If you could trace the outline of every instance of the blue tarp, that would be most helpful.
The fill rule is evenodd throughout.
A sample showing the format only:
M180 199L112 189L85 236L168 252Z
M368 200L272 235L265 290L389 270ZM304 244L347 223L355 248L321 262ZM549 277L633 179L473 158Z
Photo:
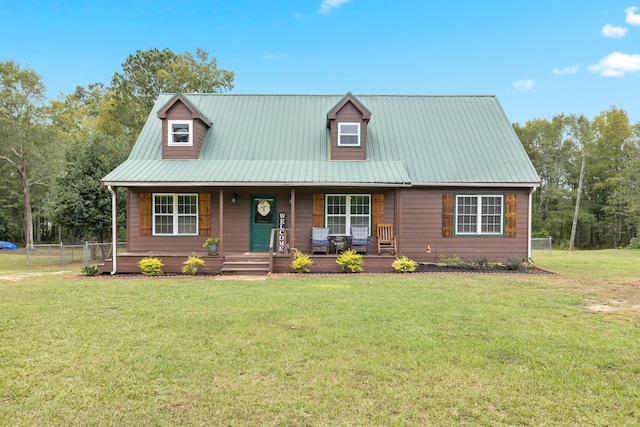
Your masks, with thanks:
M13 250L19 249L18 248L18 246L12 243L8 242L0 242L0 249Z

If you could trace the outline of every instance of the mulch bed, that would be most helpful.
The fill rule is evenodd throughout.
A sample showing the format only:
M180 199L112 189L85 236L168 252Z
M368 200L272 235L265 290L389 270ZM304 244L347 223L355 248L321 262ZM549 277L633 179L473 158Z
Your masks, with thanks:
M496 266L484 268L478 268L470 266L453 266L433 264L419 264L415 272L424 273L465 273L488 274L523 274L546 275L554 274L556 273L533 266L526 266L519 269L508 269L503 266Z
M480 268L469 266L452 266L433 264L419 263L414 273L457 273L480 274L515 274L538 275L553 275L557 273L533 266L528 266L518 269L508 269L503 266L495 266L484 268ZM199 273L194 276L186 275L179 273L164 273L163 275L152 277L155 278L211 278L221 275L217 273ZM98 278L116 278L120 279L127 278L138 279L147 277L140 273L120 273L113 275L106 273L101 275L92 276ZM371 275L390 274L402 274L392 270L385 271L367 271L363 273L355 273L360 275L373 274ZM313 272L312 270L311 275L344 275L350 273L338 272ZM276 276L287 275L299 275L291 272L285 273L275 273ZM78 278L87 278L88 276L79 275L71 277Z

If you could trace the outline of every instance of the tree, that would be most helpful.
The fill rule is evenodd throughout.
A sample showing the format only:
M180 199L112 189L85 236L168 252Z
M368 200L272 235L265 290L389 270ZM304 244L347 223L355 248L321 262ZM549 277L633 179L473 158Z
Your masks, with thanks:
M555 242L570 243L569 230L573 229L576 237L576 247L587 248L624 245L638 231L640 206L640 123L630 126L626 112L612 107L591 121L584 116L562 115L554 117L551 121L538 119L527 121L525 127L515 124L514 128L541 177L542 186L533 196L532 234L551 235ZM581 169L584 179L581 185Z
M16 173L14 178L18 180L23 206L25 242L28 248L33 247L33 226L31 193L34 186L46 184L55 172L57 153L62 147L53 145L56 132L47 121L47 112L44 105L45 89L38 74L32 70L22 68L13 61L0 62L0 160Z
M15 176L17 174L14 169L4 162L0 162L0 206L3 206L0 210L0 241L22 242L24 238L22 217L23 213L21 200L22 198L19 191L19 186Z
M96 83L86 86L88 87L77 86L73 93L61 96L60 99L51 101L49 107L52 122L61 132L72 140L77 141L85 141L91 136L99 132L101 112L104 104L104 100L107 90L102 83Z
M121 139L96 134L87 141L68 150L65 157L65 174L58 178L49 196L49 209L55 222L60 225L69 236L74 239L94 240L102 242L107 240L112 228L111 217L111 196L106 187L101 184L100 180L118 165L126 159L129 150L127 142ZM125 198L122 189L118 199L119 224L124 224Z
M626 225L623 216L624 208L621 204L621 198L616 196L616 191L622 183L622 174L626 159L634 156L637 152L631 143L632 130L626 112L611 106L610 109L598 115L593 121L595 132L595 138L587 149L590 156L589 160L588 189L592 190L589 196L593 204L592 214L597 218L597 225L593 232L593 246L600 246L617 247L622 244L622 238Z
M106 122L111 124L108 128L113 136L115 122L120 124L118 133L132 139L139 134L159 93L190 92L211 93L231 90L233 86L234 73L217 67L216 58L209 60L208 52L197 48L195 57L191 53L177 54L166 48L162 50L154 48L146 51L137 50L135 54L129 55L122 65L122 72L115 73L112 79L111 89L107 97L108 101L106 113L111 116Z
M525 126L514 124L514 129L533 163L541 179L542 185L540 189L534 193L532 203L532 231L534 235L549 236L556 242L568 242L573 211L572 195L573 191L572 178L573 162L576 156L576 144L570 136L568 126L571 116L558 115L550 121L545 119L538 119L527 121Z
M626 148L627 154L624 156L622 169L620 173L611 198L613 206L620 211L625 225L627 226L627 236L630 238L635 236L640 238L640 123L638 123L631 128L631 135L626 144Z

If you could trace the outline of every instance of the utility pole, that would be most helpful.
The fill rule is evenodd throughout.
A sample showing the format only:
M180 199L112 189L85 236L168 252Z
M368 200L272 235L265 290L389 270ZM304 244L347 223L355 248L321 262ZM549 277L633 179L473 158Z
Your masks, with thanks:
M587 154L583 152L578 188L577 193L577 197L574 214L570 239L569 252L573 251L574 247L577 224L579 212L579 209L582 191L584 178L584 174L586 165L586 160Z

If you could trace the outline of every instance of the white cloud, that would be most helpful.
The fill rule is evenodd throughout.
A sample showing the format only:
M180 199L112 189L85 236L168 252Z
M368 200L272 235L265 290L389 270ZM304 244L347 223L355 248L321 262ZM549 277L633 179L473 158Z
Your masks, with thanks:
M601 76L616 77L621 77L628 73L640 72L640 54L626 54L618 52L615 52L601 59L599 63L588 67L590 71L599 73Z
M349 1L350 0L324 0L318 12L320 14L328 15L333 8L337 8L341 6L343 4Z
M606 24L601 31L602 34L606 37L616 38L623 37L625 36L628 30L627 28L617 26L613 26L609 24Z
M289 54L285 53L283 54L278 55L272 54L267 54L263 56L263 59L267 60L276 59L283 59L289 56L287 55Z
M513 85L516 89L523 91L527 91L532 89L534 85L535 81L531 79L527 79L525 80L519 80L514 82Z
M562 68L563 69L555 68L553 69L553 73L558 75L571 74L576 74L579 69L579 65L574 65L574 66Z
M624 10L626 14L626 23L630 24L631 25L640 25L640 14L636 14L635 11L639 9L636 7L625 8Z

